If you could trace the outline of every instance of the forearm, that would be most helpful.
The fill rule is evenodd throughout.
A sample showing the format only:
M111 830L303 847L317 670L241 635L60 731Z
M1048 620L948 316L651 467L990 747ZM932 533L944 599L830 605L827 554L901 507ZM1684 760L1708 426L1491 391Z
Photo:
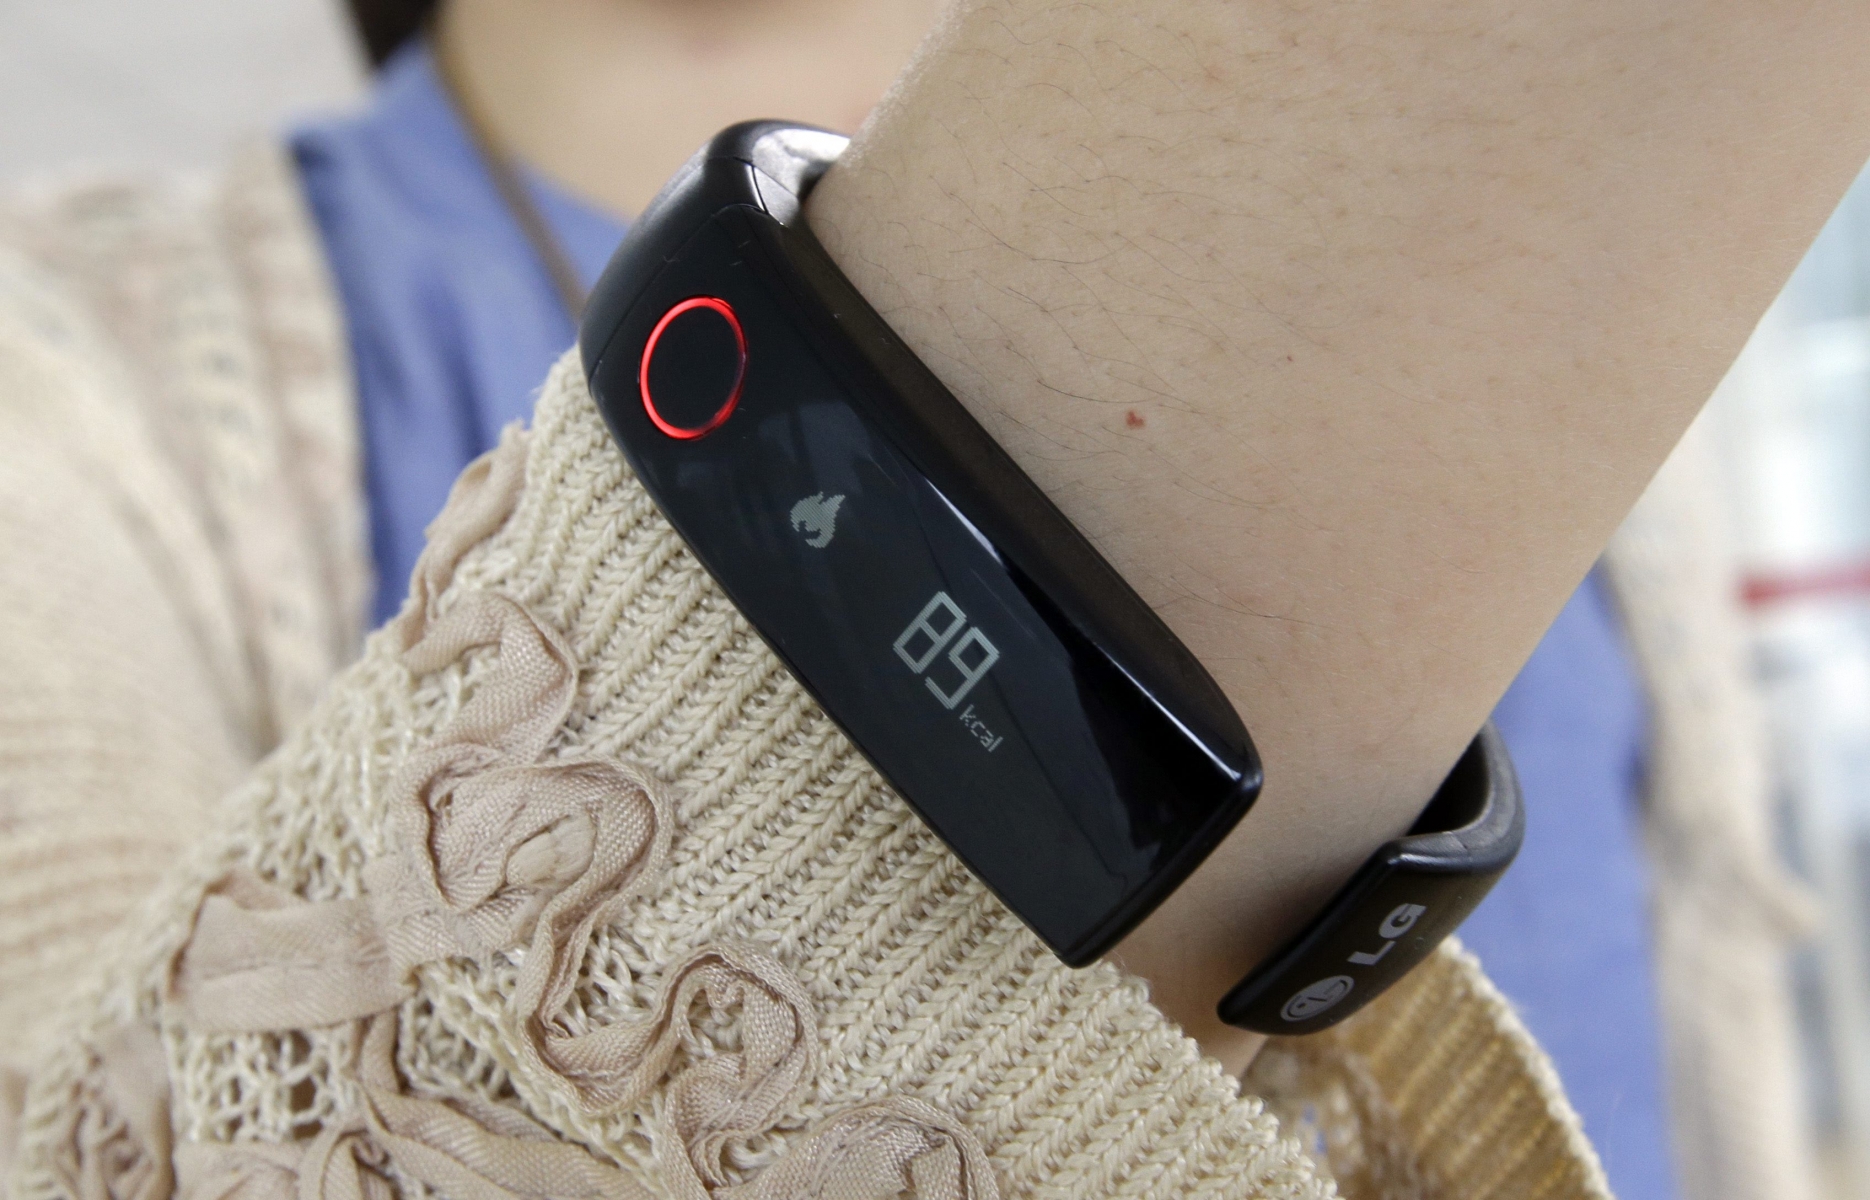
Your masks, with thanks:
M1708 393L1870 146L1870 70L1854 49L1870 31L1862 6L1674 3L1664 15L1606 3L1216 4L1185 0L1003 0L962 6L813 198L812 224L860 289L1213 670L1253 731L1268 767L1266 795L1228 843L1119 951L1125 965L1151 978L1158 1001L1213 1051L1242 1062L1251 1043L1214 1022L1213 1002L1379 843L1405 829Z

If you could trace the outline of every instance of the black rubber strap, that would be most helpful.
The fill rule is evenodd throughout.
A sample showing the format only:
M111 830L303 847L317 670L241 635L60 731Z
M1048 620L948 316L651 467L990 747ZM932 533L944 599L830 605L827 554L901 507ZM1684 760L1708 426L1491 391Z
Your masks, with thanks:
M1523 841L1524 811L1518 780L1500 737L1490 723L1469 747L1408 835L1382 846L1304 929L1239 983L1219 1004L1219 1016L1229 1024L1269 1034L1303 1034L1325 1029L1353 1014L1429 955L1479 903L1511 863Z

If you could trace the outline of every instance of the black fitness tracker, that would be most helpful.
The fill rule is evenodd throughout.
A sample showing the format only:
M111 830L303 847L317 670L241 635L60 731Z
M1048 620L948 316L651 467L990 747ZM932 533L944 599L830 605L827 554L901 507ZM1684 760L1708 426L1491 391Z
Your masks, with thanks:
M687 164L634 224L591 295L581 330L582 357L598 409L647 492L734 603L861 752L973 872L1070 966L1102 956L1172 891L1234 827L1258 795L1261 768L1247 731L1216 683L1174 635L861 298L799 219L803 197L843 150L846 138L809 127L762 121L729 128ZM1228 1020L1283 1031L1319 1028L1346 1015L1430 951L1510 861L1521 828L1517 790L1498 742L1483 734L1424 818L1459 832L1418 832L1379 851L1308 929L1227 997ZM1371 930L1345 971L1330 959L1364 931Z

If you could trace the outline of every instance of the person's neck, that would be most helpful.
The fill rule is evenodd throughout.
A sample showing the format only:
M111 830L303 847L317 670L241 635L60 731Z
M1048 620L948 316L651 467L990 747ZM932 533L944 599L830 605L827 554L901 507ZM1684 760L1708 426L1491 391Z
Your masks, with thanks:
M447 0L435 31L438 45L487 126L507 152L584 199L625 218L638 213L670 175L716 131L738 120L776 116L852 131L888 87L942 6L942 0L527 0Z

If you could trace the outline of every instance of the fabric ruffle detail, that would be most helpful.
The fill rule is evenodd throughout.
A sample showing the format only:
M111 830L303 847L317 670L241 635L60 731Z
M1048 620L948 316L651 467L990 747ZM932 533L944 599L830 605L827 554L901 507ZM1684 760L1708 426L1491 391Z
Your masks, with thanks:
M549 754L575 698L578 666L564 639L515 600L486 591L461 590L441 613L434 602L461 552L503 521L517 487L510 465L522 440L511 435L464 479L435 528L402 623L404 668L420 678L485 652L494 656L456 712L394 775L388 793L395 849L363 866L363 897L308 901L243 869L230 872L205 894L167 990L169 1019L192 1033L256 1033L358 1022L356 1061L344 1069L362 1103L322 1128L302 1151L273 1145L191 1143L177 1159L186 1200L379 1200L396 1194L399 1175L456 1200L648 1196L630 1175L509 1107L469 1093L442 1100L408 1094L395 1069L399 1006L414 994L414 969L439 960L512 954L520 964L509 1002L525 1034L518 1051L525 1066L593 1113L643 1105L658 1089L664 1185L681 1200L894 1197L908 1187L927 1200L995 1200L998 1193L981 1144L961 1124L919 1101L893 1097L834 1116L744 1184L729 1163L733 1148L773 1132L809 1089L819 1070L819 1040L810 996L782 962L744 945L707 945L668 970L657 1005L644 1016L578 1031L570 1014L581 965L595 930L660 874L669 855L671 807L656 780L620 762ZM697 1011L733 1019L732 1049L695 1057Z

